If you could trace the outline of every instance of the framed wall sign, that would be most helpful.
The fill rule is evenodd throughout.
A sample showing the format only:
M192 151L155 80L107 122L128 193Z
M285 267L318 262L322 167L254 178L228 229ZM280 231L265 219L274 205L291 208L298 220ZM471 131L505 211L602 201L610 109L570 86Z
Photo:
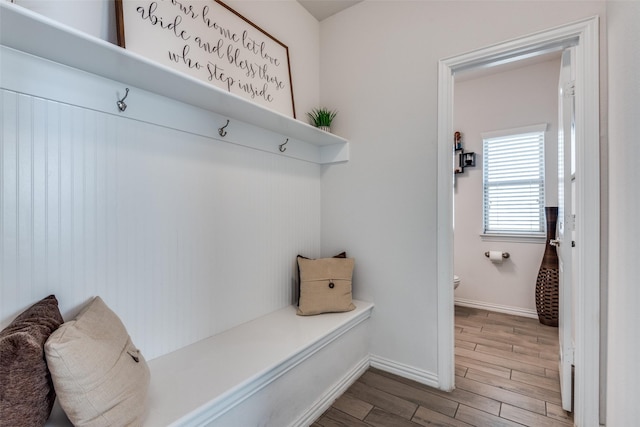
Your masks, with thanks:
M122 47L271 109L295 118L295 110L288 47L219 0L116 0L116 13L118 44Z

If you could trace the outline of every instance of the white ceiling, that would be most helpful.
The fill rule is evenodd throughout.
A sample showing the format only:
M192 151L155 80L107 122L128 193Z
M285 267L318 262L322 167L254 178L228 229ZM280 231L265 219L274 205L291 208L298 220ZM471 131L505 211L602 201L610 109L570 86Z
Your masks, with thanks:
M318 21L322 21L322 20L356 4L364 0L298 0L299 3L315 17Z
M554 51L525 58L514 58L499 64L491 64L456 73L456 80L459 81L469 80L530 65L559 58L561 55L561 50ZM296 0L319 21L323 20L364 0Z

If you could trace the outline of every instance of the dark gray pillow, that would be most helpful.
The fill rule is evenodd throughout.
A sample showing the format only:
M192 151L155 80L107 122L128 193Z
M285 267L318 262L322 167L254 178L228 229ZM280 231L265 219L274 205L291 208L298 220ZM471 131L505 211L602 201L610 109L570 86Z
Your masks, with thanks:
M54 295L50 295L35 304L16 317L10 325L0 332L0 426L44 426L50 414L55 398L55 393L45 359L44 344L50 335L54 331L64 322L58 308L58 302Z

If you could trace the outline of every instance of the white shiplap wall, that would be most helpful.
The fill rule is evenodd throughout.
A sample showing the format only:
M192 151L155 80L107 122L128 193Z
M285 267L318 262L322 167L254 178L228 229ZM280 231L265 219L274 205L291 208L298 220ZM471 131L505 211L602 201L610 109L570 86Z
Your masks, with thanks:
M150 359L291 303L296 253L317 256L320 246L320 166L222 142L181 130L1 89L0 137L0 327L6 326L21 310L50 293L56 294L65 320L73 316L91 296L98 295L121 317L133 339ZM149 103L139 108L154 109L153 97Z

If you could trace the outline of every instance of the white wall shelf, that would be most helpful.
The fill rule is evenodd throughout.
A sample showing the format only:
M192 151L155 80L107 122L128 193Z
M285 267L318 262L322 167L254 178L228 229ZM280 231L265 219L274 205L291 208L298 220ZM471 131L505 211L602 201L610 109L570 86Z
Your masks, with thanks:
M231 122L228 131L233 130L235 121L243 123L242 137L227 139L218 136L217 132L207 135L216 139L320 164L326 164L349 161L349 144L347 140L320 130L303 122L266 108L189 76L147 59L103 40L84 33L11 3L0 1L0 45L19 51L135 88L214 113L217 127L224 125L228 118ZM277 145L273 143L263 146L253 138L245 138L247 126L280 135ZM113 99L116 90L124 96L124 86L114 87L108 96ZM131 105L135 103L135 93L133 89L126 103ZM289 141L283 154L279 150L279 144L284 143L287 137ZM120 114L114 101L110 113ZM6 62L8 50L4 49L2 62ZM2 87L7 87L4 75L0 81Z

